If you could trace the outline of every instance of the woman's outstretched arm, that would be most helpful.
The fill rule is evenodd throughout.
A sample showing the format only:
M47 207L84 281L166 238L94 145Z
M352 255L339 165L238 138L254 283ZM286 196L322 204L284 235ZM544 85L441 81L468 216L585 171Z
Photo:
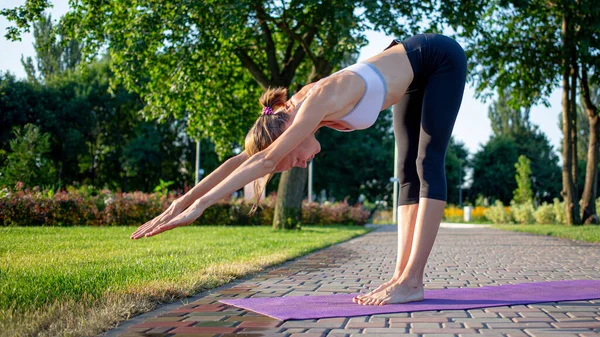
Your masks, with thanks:
M222 181L233 172L249 158L248 154L243 151L240 154L227 160L216 169L203 179L183 196L176 200L180 202L187 208L189 206L195 201L206 194L220 182Z
M203 179L195 186L184 195L174 201L167 210L158 216L139 227L131 236L131 239L138 239L150 232L155 228L168 222L180 214L193 203L208 192L229 175L245 161L249 158L247 152L243 152L238 155L227 160L216 169Z

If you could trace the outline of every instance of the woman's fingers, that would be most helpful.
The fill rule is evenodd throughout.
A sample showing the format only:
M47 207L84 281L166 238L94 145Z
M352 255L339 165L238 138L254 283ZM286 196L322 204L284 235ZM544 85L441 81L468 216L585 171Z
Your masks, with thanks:
M132 234L131 238L133 239L137 239L142 237L150 231L152 231L156 226L162 222L167 221L169 217L174 213L170 212L167 214L163 213L154 219L139 227L137 231Z
M153 236L176 227L183 226L190 224L202 214L203 210L198 207L190 207L184 211L180 214L174 218L165 223L155 227L144 234L145 237Z
M159 226L155 228L151 231L150 232L145 234L145 237L150 237L158 234L171 229L179 226L179 224L170 222L170 223L163 225Z

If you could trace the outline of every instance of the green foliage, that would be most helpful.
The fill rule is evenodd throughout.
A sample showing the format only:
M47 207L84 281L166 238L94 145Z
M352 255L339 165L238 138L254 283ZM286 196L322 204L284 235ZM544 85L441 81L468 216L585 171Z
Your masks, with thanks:
M535 127L531 132L497 136L492 136L488 142L482 146L480 150L473 155L473 183L470 190L470 195L481 195L499 199L506 203L513 199L513 192L518 186L515 179L516 169L513 163L517 163L519 155L523 155L531 160L531 190L536 200L552 202L552 198L559 195L561 188L561 170L558 164L558 158L547 136Z
M502 135L511 135L532 131L532 126L529 117L531 108L523 108L515 109L508 106L508 101L510 98L510 90L506 89L498 91L499 98L490 105L488 111L488 115L491 122L492 131L495 136Z
M534 216L537 224L552 224L556 223L556 215L554 211L554 207L553 204L550 204L546 202L543 202L542 205L538 206L534 213Z
M251 0L197 1L172 0L167 5L147 0L138 1L134 7L127 3L93 0L74 5L61 21L61 27L73 37L82 41L84 55L89 59L109 43L113 69L116 76L113 82L123 84L125 88L138 94L145 103L144 115L160 121L168 117L181 118L189 112L188 133L194 138L209 138L214 142L217 153L222 157L228 155L235 143L242 144L244 135L256 118L259 110L256 99L268 86L281 86L294 88L328 75L367 43L364 31L372 27L398 37L405 37L422 31L422 18L428 18L429 31L440 31L442 24L472 15L471 7L446 3L424 4L417 0L407 1L374 2L367 0L341 0L316 2L308 0L277 3ZM9 38L15 38L27 22L39 18L40 10L48 6L48 2L38 2L2 12L9 20L17 23L17 27L9 29Z
M60 74L69 69L75 68L81 59L80 46L76 40L71 40L64 44L64 34L58 31L56 26L52 22L51 14L46 16L42 16L33 24L34 30L34 47L36 54L37 72L32 57L22 58L21 60L30 82L44 81L44 80Z
M514 175L515 170L513 164L517 161L518 155L518 148L513 138L506 136L500 136L496 137L491 137L487 143L482 145L481 150L475 153L473 157L473 182L471 188L471 193L476 195L479 194L496 198L505 203L509 203L512 198L512 192L516 186Z
M51 184L56 178L56 174L48 157L50 149L49 134L40 132L40 128L32 124L26 124L23 128L15 127L13 130L16 138L10 141L10 147L12 152L8 154L5 167L1 168L0 175L0 185L13 185L20 181L27 186L32 186L35 184Z
M0 149L8 153L9 141L12 137L10 127L33 123L39 125L42 132L50 134L51 151L47 154L59 175L53 182L55 189L76 182L106 187L111 189L151 191L162 179L175 182L172 188L182 189L193 183L193 175L195 155L195 142L185 134L186 120L167 119L162 123L144 121L144 117L138 113L142 106L138 98L121 87L109 91L108 81L111 76L108 58L88 66L85 72L66 71L47 80L44 85L17 80L11 75L0 76ZM206 172L214 170L220 163L214 151L214 145L207 140L202 140L201 163Z
M169 182L164 181L161 179L159 179L160 181L159 185L156 186L153 191L160 195L161 196L167 196L168 192L168 187L172 185L175 182L171 181L167 181Z
M520 224L532 224L536 222L534 215L535 211L534 206L532 200L528 200L522 203L518 203L513 200L510 207L511 213L515 221Z
M584 0L577 2L558 2L552 6L543 1L522 2L517 5L510 1L497 1L481 2L472 6L480 6L476 22L470 28L466 23L469 19L469 15L459 21L466 29L460 34L468 38L466 42L469 59L470 77L475 83L477 97L489 98L495 90L499 90L509 94L508 105L513 108L529 107L538 103L549 105L547 98L561 79L563 67L571 62L570 48L578 46L575 56L578 64L584 63L595 79L590 82L598 82L600 59L595 54L600 48L600 41L594 37L600 30L597 23L600 18L600 10L595 0ZM578 27L576 37L565 42L561 29L565 17L569 27ZM506 53L506 46L511 46L511 53Z
M553 201L553 209L556 217L555 219L556 223L561 224L565 224L566 222L566 216L565 203L564 201L560 201L558 198L554 198Z
M505 226L501 225L494 226L494 228L519 232L523 232L549 236L565 238L573 240L577 240L596 243L600 242L600 226L595 225L591 225L575 226L577 227L552 224L548 225L541 225L537 224L535 225Z
M531 177L530 179L531 171L531 162L526 156L520 155L517 162L515 166L517 172L515 176L515 179L517 183L517 188L513 192L515 202L520 204L525 203L532 202Z
M500 200L496 200L494 204L490 207L484 211L484 216L495 224L505 224L512 223L512 218L511 214L506 211L504 204Z
M486 206L485 203L485 197L483 195L479 194L476 199L475 202L475 206Z

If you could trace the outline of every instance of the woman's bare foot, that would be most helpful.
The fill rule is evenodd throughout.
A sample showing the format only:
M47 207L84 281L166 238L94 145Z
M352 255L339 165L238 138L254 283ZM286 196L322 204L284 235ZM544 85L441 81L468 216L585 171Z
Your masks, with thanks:
M378 305L413 302L418 301L422 301L424 297L424 290L421 282L398 281L385 289L369 296L367 296L360 300L358 300L358 304L367 305Z
M398 282L398 278L397 277L393 277L392 279L382 284L378 287L370 292L366 294L360 294L353 298L353 303L358 303L360 299L361 300L374 294L386 289L387 288L391 285Z

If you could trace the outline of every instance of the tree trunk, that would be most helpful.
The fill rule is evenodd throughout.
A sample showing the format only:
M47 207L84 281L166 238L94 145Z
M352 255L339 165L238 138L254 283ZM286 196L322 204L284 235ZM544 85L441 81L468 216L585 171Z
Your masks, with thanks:
M563 47L565 51L563 59L563 75L562 84L563 88L562 99L562 116L563 138L563 155L562 176L563 188L561 192L565 204L566 224L574 224L576 213L574 209L577 202L574 198L574 192L573 177L571 173L572 165L572 148L571 144L572 140L572 123L569 95L570 91L569 85L570 57L568 49L571 42L568 29L569 21L566 13L563 17L562 28Z
M594 184L597 173L598 157L597 159L598 147L598 134L599 130L598 115L594 116L589 116L589 132L590 130L587 158L586 173L584 189L581 200L581 207L583 211L582 221L587 224L592 223L597 223L595 204L595 197Z
M304 197L307 175L307 168L302 168L295 167L282 173L278 188L276 205L274 210L273 225L273 229L296 229L302 218L302 201Z
M584 105L589 119L589 140L587 157L586 176L585 184L581 202L583 211L582 221L586 224L599 223L596 213L595 201L597 193L598 161L598 152L600 147L598 141L598 136L600 132L600 126L597 108L590 99L589 86L587 79L587 72L586 65L582 64L581 74L582 72L581 85Z

